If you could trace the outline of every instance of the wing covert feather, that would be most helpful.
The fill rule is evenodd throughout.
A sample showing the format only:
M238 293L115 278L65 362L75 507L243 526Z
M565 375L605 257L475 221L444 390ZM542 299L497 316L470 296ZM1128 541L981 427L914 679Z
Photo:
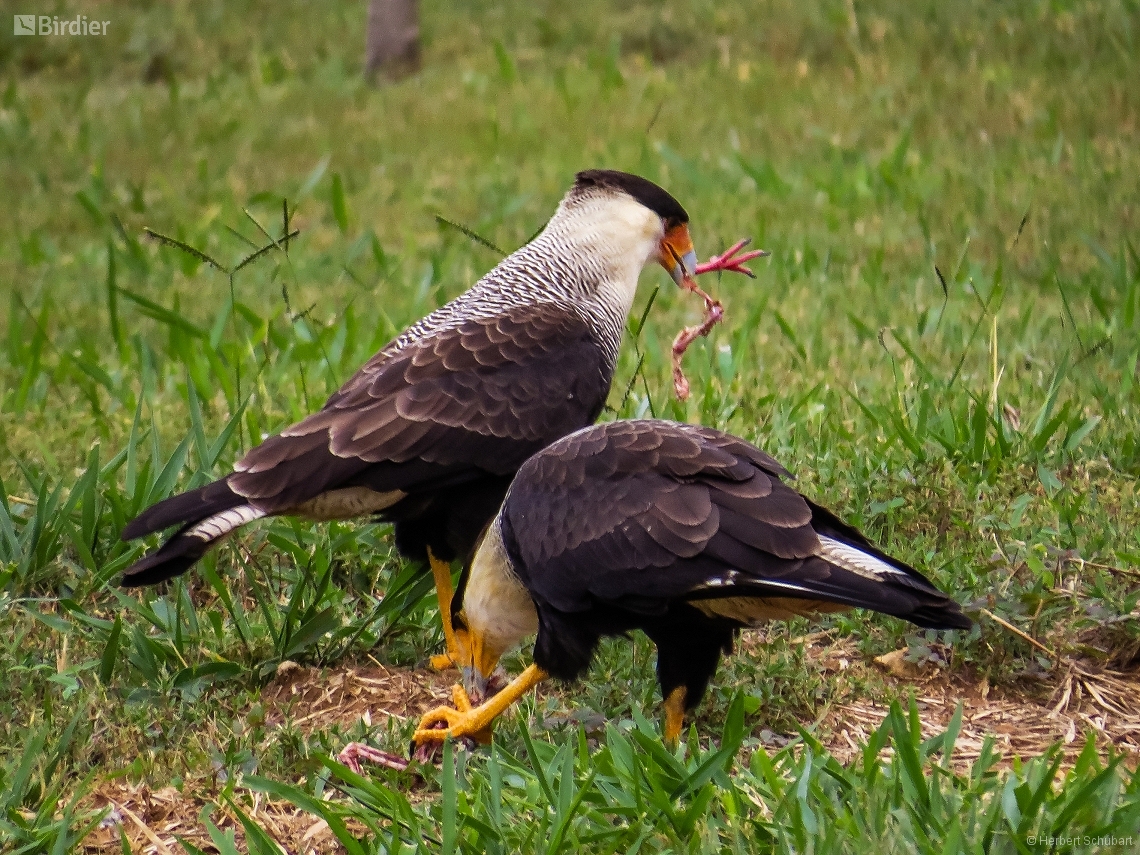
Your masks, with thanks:
M700 604L705 612L743 620L754 602L758 619L773 611L768 601L795 599L807 609L858 606L901 616L923 627L969 627L957 605L913 568L880 552L855 530L784 483L785 469L749 443L707 428L652 420L602 424L564 438L521 467L500 514L500 530L515 568L540 607L568 613L583 612L600 605L645 614L663 614L677 599Z
M362 483L379 491L410 488L389 464L429 463L437 477L511 474L533 453L567 433L594 422L604 403L613 373L584 320L570 309L551 304L513 309L496 318L473 319L393 351L381 351L330 397L324 408L250 450L227 479L232 489L270 511L286 509L274 496L289 497L289 505L308 499L306 480L280 464L302 457L324 459L343 482ZM322 484L324 490L340 484Z
M811 527L812 511L804 499L778 480L779 465L771 466L746 443L711 442L703 430L664 422L615 422L569 436L522 466L502 511L517 551L519 568L534 568L527 583L533 592L559 610L576 611L589 607L589 597L611 600L682 597L709 578L724 578L734 567L724 559L740 559L745 571L763 573L766 564L778 571L819 550L819 541Z

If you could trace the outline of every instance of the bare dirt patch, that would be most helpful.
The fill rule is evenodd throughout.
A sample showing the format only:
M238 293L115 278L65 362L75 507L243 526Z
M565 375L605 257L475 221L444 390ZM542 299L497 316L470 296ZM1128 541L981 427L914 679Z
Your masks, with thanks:
M1126 762L1134 767L1140 763L1140 669L1121 671L1098 665L1091 660L1063 657L1051 671L1042 673L1032 686L995 686L962 672L948 673L925 662L909 662L900 650L871 663L864 661L849 642L825 643L811 647L808 655L828 671L876 668L900 700L914 691L924 740L946 730L960 702L962 706L962 722L952 761L956 767L965 768L979 757L986 739L992 739L994 752L1001 756L999 767L1008 767L1015 758L1038 756L1055 743L1061 743L1066 765L1071 765L1084 747L1086 735L1093 734L1102 750L1109 746L1130 756ZM841 763L861 757L861 746L889 714L889 702L854 699L837 703L821 720L819 730L824 744Z
M217 852L202 818L202 810L210 803L218 804L219 795L215 788L206 785L200 791L188 786L181 791L172 786L154 790L143 784L115 781L103 783L89 799L94 807L106 807L110 810L102 824L83 841L82 851L91 855L122 852L121 838L126 837L135 855L177 855L187 850L180 844L183 840L206 852ZM241 792L235 794L245 812L288 852L307 855L321 855L343 851L323 821L289 804L266 799L258 793ZM222 803L212 813L208 820L223 831L233 831L238 851L248 851L241 825L232 811Z
M336 723L350 725L362 720L367 727L384 718L403 720L420 717L431 708L451 702L450 688L459 677L456 671L439 672L428 669L406 669L376 665L354 665L329 669L307 668L287 662L280 666L276 677L262 693L261 700L265 707L267 724L280 725L286 721L306 732Z
M392 668L376 665L351 665L328 669L309 668L286 662L260 696L268 727L294 726L307 734L337 724L351 726L362 720L369 727L383 725L388 717L401 720L418 717L431 708L450 701L450 688L457 676L456 672ZM84 840L83 851L92 855L122 851L121 836L125 836L137 855L164 855L184 852L180 838L207 852L216 851L200 814L210 802L218 806L209 819L221 830L234 832L239 852L246 849L241 825L234 813L220 800L221 788L215 780L204 780L178 788L170 786L155 790L144 784L115 780L102 782L83 806L110 810L102 825ZM343 851L324 822L290 804L239 789L234 793L244 811L288 852L315 855Z
M952 764L962 769L978 758L988 737L1007 768L1015 756L1034 757L1056 742L1062 743L1066 763L1072 763L1084 745L1085 734L1094 733L1099 743L1130 754L1129 766L1140 762L1140 672L1098 668L1088 661L1065 659L1032 692L997 686L897 656L887 656L880 665L864 660L849 640L830 641L825 632L805 637L809 657L828 673L874 669L900 699L914 689L924 739L944 732L959 702L964 712ZM307 733L337 724L347 727L362 721L369 727L382 727L387 719L415 719L434 706L448 702L456 673L355 664L331 669L314 669L286 663L260 695L269 727L294 726ZM200 815L209 802L218 804L220 787L213 781L204 781L197 787L150 789L145 785L116 780L102 783L89 801L91 807L109 807L109 819L84 841L83 851L92 855L121 851L120 834L128 839L134 852L151 855L182 852L179 837L208 852L215 851ZM293 806L239 789L235 796L250 815L289 852L316 855L342 851L324 822ZM858 759L863 744L889 713L889 704L852 698L835 704L817 724L817 734L841 763ZM220 804L209 819L221 829L234 830L239 850L244 849L242 827L227 805ZM744 638L742 648L763 640Z

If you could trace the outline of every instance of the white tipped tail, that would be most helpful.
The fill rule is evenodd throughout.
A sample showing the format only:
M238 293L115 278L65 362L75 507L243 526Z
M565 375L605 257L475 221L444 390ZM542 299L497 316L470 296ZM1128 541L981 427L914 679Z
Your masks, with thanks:
M242 505L218 513L203 520L185 532L184 536L194 537L207 542L213 541L252 521L266 516L266 512L256 509L249 505Z

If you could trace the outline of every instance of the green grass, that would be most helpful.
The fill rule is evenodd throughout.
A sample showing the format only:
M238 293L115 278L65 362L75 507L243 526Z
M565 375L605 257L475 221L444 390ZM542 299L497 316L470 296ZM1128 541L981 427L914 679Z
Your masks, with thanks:
M252 442L311 411L391 335L465 288L499 258L438 215L509 251L540 228L577 169L611 165L661 182L688 207L702 258L747 235L773 253L753 281L731 276L707 285L726 304L726 321L685 357L694 395L685 405L672 399L667 344L700 310L660 272L646 272L606 418L651 414L707 423L755 440L798 474L797 487L838 511L978 611L983 607L1041 642L1054 659L989 620L953 641L949 673L1042 700L1058 682L1057 657L1135 671L1140 643L1140 395L1135 378L1140 351L1140 95L1140 9L1134 1L1004 3L694 2L623 10L597 0L572 4L424 4L425 69L413 80L377 90L360 82L363 4L90 3L84 14L113 21L105 40L25 39L0 30L0 189L10 215L0 237L0 666L0 850L67 851L92 819L84 795L108 776L190 787L208 781L240 811L250 787L364 823L361 847L504 851L566 845L589 851L722 850L864 851L868 848L1028 851L1027 835L1093 836L1137 830L1138 778L1101 743L1061 770L1053 753L1001 770L986 756L964 772L941 759L954 737L922 743L906 713L893 713L860 762L842 767L813 736L819 710L846 696L892 699L882 679L829 680L794 641L809 625L774 632L764 653L727 660L695 723L701 738L681 759L665 756L636 717L657 703L647 642L608 644L584 684L522 704L524 716L596 709L611 723L593 743L574 725L535 736L505 720L494 754L457 757L409 804L400 778L355 779L324 761L357 732L273 730L258 719L258 693L280 661L420 663L441 644L428 585L396 557L385 528L272 521L240 535L167 590L125 594L114 583L142 547L118 541L119 528L149 502L222 473ZM828 622L867 658L907 645L919 657L931 640L898 621L855 615ZM146 227L197 248L225 270L144 235ZM765 728L795 740L779 752L756 741ZM398 748L409 734L398 728L374 739ZM336 783L349 798L310 804Z

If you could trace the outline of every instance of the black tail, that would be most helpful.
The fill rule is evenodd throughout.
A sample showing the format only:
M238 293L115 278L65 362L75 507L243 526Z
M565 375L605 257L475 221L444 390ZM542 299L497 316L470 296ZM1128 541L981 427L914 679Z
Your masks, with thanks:
M173 536L158 550L142 558L125 571L120 584L125 587L149 586L173 578L187 571L212 546L212 542L180 532Z
M169 498L150 507L128 524L121 533L122 540L131 540L177 525L181 527L158 550L142 558L125 571L121 584L127 587L153 585L184 573L216 542L241 525L265 514L249 506L246 499L231 490L225 479Z
M962 611L958 603L940 590L915 568L887 554L868 541L858 530L842 521L828 510L808 501L812 513L812 526L819 535L848 545L885 563L899 572L895 574L883 574L877 581L867 580L854 576L849 577L846 584L853 592L863 587L867 602L852 602L857 605L900 617L924 628L941 630L950 629L970 629L974 624Z
M225 478L200 488L176 495L161 501L149 507L127 525L121 533L121 539L128 541L178 525L182 526L200 521L220 512L245 504L246 500L231 489Z

